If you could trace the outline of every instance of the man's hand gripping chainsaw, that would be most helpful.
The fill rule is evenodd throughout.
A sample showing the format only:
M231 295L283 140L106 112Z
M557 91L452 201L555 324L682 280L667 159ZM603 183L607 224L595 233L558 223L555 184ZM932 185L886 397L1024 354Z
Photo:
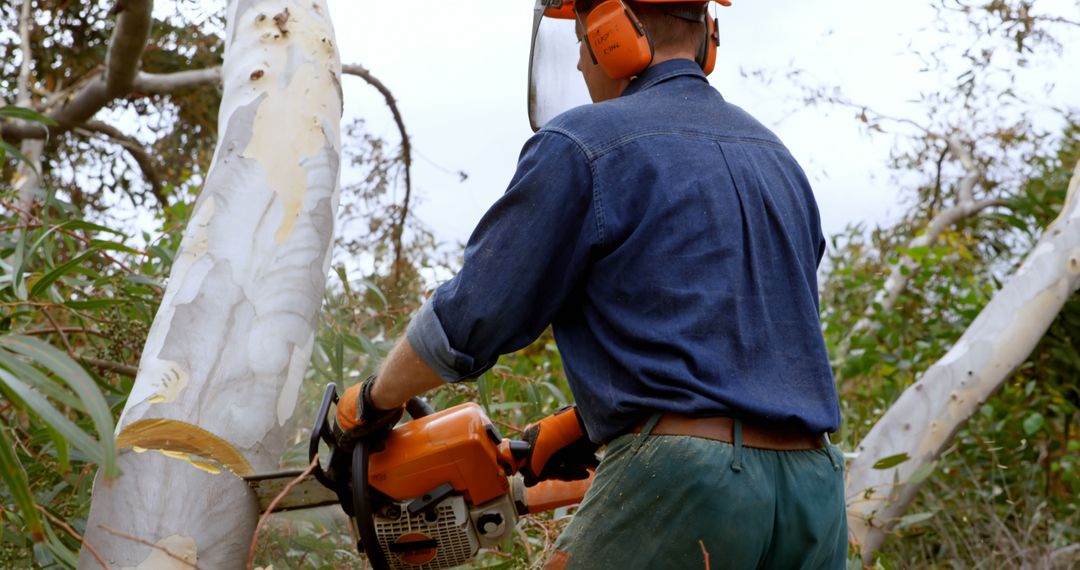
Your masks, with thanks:
M461 564L475 556L480 547L492 547L512 535L518 516L578 503L588 488L597 462L595 445L589 442L575 407L567 407L526 427L523 442L503 438L478 405L469 403L435 413L423 400L411 399L406 408L413 420L392 428L402 414L400 410L376 410L370 403L370 383L349 388L339 401L334 384L328 385L309 444L309 458L314 458L323 446L329 449L329 455L313 472L318 481L335 492L343 509L351 518L359 540L358 548L365 552L374 569L447 568ZM336 422L330 421L330 405L338 404Z

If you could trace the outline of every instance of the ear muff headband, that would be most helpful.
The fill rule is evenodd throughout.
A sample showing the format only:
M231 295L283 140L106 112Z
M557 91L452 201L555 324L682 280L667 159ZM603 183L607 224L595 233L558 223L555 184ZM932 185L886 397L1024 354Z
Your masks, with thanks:
M613 79L628 78L638 74L650 65L654 52L652 41L647 31L630 8L621 0L605 0L590 11L586 21L586 39L590 53L607 75Z
M706 13L705 20L705 36L699 49L697 61L706 75L710 75L715 66L719 42L718 21L716 18L710 18Z

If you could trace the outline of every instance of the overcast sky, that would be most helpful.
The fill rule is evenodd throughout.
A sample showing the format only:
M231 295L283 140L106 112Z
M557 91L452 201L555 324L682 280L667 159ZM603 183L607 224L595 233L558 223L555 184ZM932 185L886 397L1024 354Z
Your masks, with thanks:
M430 1L392 2L330 0L342 61L361 63L390 88L398 100L418 156L414 169L414 186L422 198L416 213L443 241L464 241L487 207L505 191L521 147L530 134L526 110L527 67L533 2L529 0L451 3ZM869 138L862 134L851 110L800 109L795 86L782 74L769 85L740 76L740 70L762 69L778 74L794 67L806 70L806 82L840 86L848 97L894 114L921 118L916 107L904 103L942 80L919 72L921 65L908 46L941 38L931 31L934 14L926 2L888 2L881 0L736 0L733 7L720 10L721 43L717 68L709 80L728 100L745 108L781 136L807 171L818 198L826 234L838 233L849 222L883 222L898 214L897 191L885 166L892 140L888 137ZM397 142L396 128L379 95L357 78L346 78L345 118L364 117L371 132ZM464 170L470 177L464 182L445 171Z

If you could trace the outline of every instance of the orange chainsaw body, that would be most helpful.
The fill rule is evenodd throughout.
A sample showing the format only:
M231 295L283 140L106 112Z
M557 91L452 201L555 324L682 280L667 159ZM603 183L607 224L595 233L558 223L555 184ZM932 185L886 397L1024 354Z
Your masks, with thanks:
M384 450L371 454L369 461L369 484L394 500L404 500L423 495L440 485L448 483L457 491L463 494L469 503L479 505L507 494L509 489L506 448L494 427L480 406L474 403L465 403L406 423L395 428L386 439Z

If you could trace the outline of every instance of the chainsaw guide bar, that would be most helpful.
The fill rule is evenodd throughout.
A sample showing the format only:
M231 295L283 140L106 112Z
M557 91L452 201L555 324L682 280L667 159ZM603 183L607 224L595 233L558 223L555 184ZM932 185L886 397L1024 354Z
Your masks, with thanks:
M291 489L274 508L274 512L313 508L339 504L339 499L337 494L323 485L313 475L308 475ZM244 477L245 481L258 497L260 512L266 511L274 499L285 490L288 485L302 475L303 470L297 469Z

